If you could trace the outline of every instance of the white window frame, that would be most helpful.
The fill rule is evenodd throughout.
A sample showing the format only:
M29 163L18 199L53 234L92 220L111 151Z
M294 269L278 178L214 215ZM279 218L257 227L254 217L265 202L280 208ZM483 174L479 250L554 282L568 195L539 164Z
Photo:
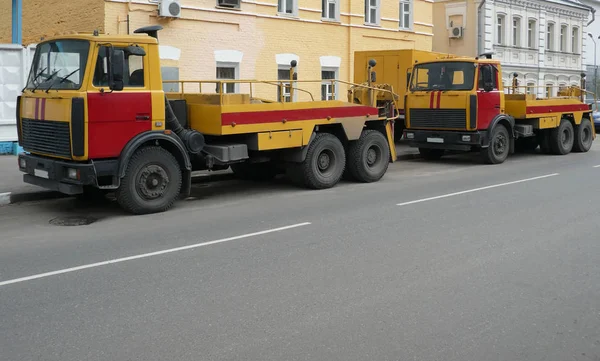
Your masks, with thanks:
M290 13L286 12L290 9L287 9L287 0L278 0L277 9L278 9L278 13L279 15L288 16L294 16L294 17L298 16L298 0L292 0L293 3L292 8Z
M329 94L333 95L333 99L324 99L327 100L339 100L340 92L339 93L339 88L340 84L337 82L335 82L334 92L331 92L331 80L322 80L321 86L322 85L326 85L327 89L327 93L329 96ZM338 80L339 74L339 68L337 67L322 67L321 70L321 80L322 78L322 72L325 71L334 72L334 79ZM321 91L321 100L323 95L322 92L322 88Z
M526 93L529 94L536 94L536 88L535 90L536 84L535 82L527 82L526 87Z
M579 40L581 37L578 26L573 26L571 29L571 52L575 54L579 54L580 50L579 49Z
M527 47L531 49L535 49L536 47L536 36L537 30L536 32L537 26L537 20L535 19L528 19L527 43Z
M549 51L555 51L555 23L553 22L548 22L546 26L546 49Z
M512 32L511 33L511 37L512 45L515 47L521 47L522 42L521 41L521 27L522 23L521 19L523 19L519 16L513 16L512 21L511 28Z
M496 44L501 45L505 45L506 41L506 33L505 29L506 23L506 15L504 14L496 14L496 39L495 37Z
M567 52L568 50L568 40L567 42L568 25L566 24L561 24L560 29L560 46L559 48L561 52Z
M340 21L340 0L322 0L322 9L321 16L323 21ZM335 3L335 7L333 17L329 12L329 5L333 3L334 5Z
M414 14L413 0L399 0L399 28L403 30L411 30L413 29L414 19L413 12ZM404 5L405 5L408 4L409 8L408 12L409 16L409 21L408 19L409 24L403 24L404 20Z
M215 70L219 68L233 68L234 70L234 80L239 80L240 78L240 63L232 62L217 62ZM240 84L238 83L234 83L234 93L240 93ZM223 92L226 93L228 92L226 90L228 83L223 83ZM215 88L218 93L218 83ZM221 78L216 77L217 80L220 80ZM222 79L225 80L229 80L227 79Z
M379 26L381 21L381 0L375 0L377 4L373 7L371 4L371 0L365 0L365 15L364 19L365 21L365 25L375 26ZM374 22L370 17L371 11L372 9L376 9L376 18Z

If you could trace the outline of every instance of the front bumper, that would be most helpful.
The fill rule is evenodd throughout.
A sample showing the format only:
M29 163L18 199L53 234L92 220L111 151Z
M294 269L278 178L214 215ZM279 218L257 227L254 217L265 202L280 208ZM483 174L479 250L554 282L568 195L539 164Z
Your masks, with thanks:
M70 195L82 194L84 186L97 186L98 168L94 163L78 163L46 158L29 154L21 153L18 157L19 170L23 172L23 182Z
M426 130L404 129L404 137L408 142L411 147L442 149L452 150L469 151L475 147L485 147L488 143L487 132L483 131L448 131Z

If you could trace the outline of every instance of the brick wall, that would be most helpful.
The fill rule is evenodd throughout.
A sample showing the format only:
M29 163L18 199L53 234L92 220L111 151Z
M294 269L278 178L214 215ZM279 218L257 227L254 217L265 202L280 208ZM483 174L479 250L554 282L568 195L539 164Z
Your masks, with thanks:
M22 38L25 45L39 42L40 38L71 31L91 31L95 29L104 30L104 0L23 0ZM0 6L0 43L10 43L12 39L11 29L12 25L12 6L10 0L2 0Z
M348 1L342 1L338 22L321 22L321 0L302 0L297 13L292 17L277 15L277 0L263 0L259 2L243 2L241 11L217 9L215 0L182 0L183 10L181 19L161 19L157 17L157 6L134 0L129 10L131 31L139 27L151 24L161 24L165 28L159 34L160 43L181 49L179 63L181 79L215 79L216 58L215 51L231 50L243 53L239 68L239 77L243 79L256 79L277 80L276 54L293 54L299 58L298 71L300 80L318 80L321 76L321 56L330 56L342 58L337 75L340 80L352 81L353 52L358 50L411 48L423 50L432 50L432 2L424 0L414 0L414 25L412 31L398 31L398 1L393 1L382 7L380 24L376 27L364 26L364 1L353 0L351 10ZM108 33L127 33L127 24L117 22L118 17L124 19L128 12L128 5L117 0L106 0L105 28ZM275 99L277 92L275 86L262 84L253 86L254 95ZM297 85L302 88L310 91L316 99L320 99L320 83ZM340 87L340 100L346 100L345 87ZM298 93L298 100L310 99L306 93ZM248 91L248 87L242 87L241 91Z

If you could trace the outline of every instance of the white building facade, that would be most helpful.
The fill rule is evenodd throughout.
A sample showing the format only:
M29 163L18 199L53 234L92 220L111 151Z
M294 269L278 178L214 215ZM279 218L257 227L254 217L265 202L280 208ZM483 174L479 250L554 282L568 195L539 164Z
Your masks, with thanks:
M512 85L512 77L514 73L518 74L519 87L527 86L526 92L542 97L554 96L561 87L580 84L581 74L585 72L584 58L586 50L585 43L586 31L592 17L591 9L577 0L486 0L478 4L478 50L480 54L490 52L502 62L504 87ZM526 90L521 88L521 92Z

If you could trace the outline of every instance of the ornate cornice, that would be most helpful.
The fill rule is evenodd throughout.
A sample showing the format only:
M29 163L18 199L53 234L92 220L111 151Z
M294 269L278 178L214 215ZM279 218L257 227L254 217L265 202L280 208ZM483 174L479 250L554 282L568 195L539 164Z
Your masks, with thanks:
M530 9L541 10L551 13L567 16L571 18L577 18L582 19L587 18L589 11L586 9L568 5L569 4L564 4L564 5L546 1L526 0L494 0L494 4L501 4L510 7L517 7Z

